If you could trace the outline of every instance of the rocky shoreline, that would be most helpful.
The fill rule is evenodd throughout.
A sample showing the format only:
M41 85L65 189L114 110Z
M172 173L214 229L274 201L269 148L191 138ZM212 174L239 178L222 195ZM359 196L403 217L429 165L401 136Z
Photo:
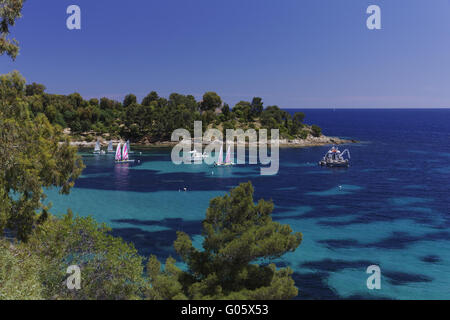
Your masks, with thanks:
M310 135L305 139L295 139L291 140L285 139L279 139L279 147L290 147L297 148L318 146L329 145L337 145L353 143L359 142L355 140L344 139L336 137L329 137L323 135L319 137L314 137ZM71 141L70 144L81 148L92 148L96 145L97 138L100 140L102 147L106 147L111 140L115 146L120 142L124 141L115 139L107 140L101 137L98 137L92 141ZM176 145L181 142L163 141L159 141L155 142L135 143L131 145L138 147L172 147ZM189 140L185 142L188 144L194 142ZM244 145L248 146L250 145L247 141ZM269 144L274 141L269 140L268 142Z

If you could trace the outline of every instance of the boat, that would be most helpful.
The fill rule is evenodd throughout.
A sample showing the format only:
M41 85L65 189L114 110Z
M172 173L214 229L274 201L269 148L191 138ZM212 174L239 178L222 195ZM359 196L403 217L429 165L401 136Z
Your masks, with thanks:
M209 157L205 151L203 154L199 152L195 149L194 150L189 152L191 161L195 161L202 160Z
M101 145L99 140L97 140L93 153L94 154L105 154L105 151L103 150L101 150Z
M222 148L220 148L218 160L215 164L215 166L233 166L234 164L231 160L231 146L228 146L225 162L223 162L223 152Z
M345 149L342 153L337 147L333 146L325 155L321 161L320 160L319 165L323 166L332 167L349 167L350 153L348 149ZM346 160L344 157L346 153L348 157Z
M116 152L114 150L113 148L113 144L111 140L108 145L107 152L107 153L111 154Z
M116 163L125 163L134 162L134 160L130 160L129 157L128 153L127 144L125 143L121 149L121 143L119 143L117 147L115 155L115 159Z
M134 154L133 150L132 152L130 146L130 141L128 140L127 139L126 146L127 144L128 154Z

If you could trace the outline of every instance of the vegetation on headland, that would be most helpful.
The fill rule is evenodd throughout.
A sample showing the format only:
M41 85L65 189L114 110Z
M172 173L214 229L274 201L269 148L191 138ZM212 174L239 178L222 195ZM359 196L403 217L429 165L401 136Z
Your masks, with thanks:
M127 115L128 123L117 126L118 134L147 136L139 130L160 130L156 136L164 138L168 128L188 120L176 117L177 110L184 109L184 116L193 114L186 105L172 108L167 100L164 108L158 108L158 96L150 93L139 106L133 96L128 96L120 107L110 100L92 101L85 105L79 95L61 96L44 94L44 86L33 84L26 86L24 78L16 72L0 76L0 299L288 299L297 295L290 268L277 269L271 260L296 249L302 241L302 234L293 232L289 226L273 222L271 218L273 203L261 200L255 205L251 183L244 183L230 191L229 195L212 199L203 222L203 251L193 247L188 235L179 231L174 248L188 267L185 271L176 267L174 258L168 258L163 269L155 256L141 257L133 245L111 235L108 228L89 217L75 217L69 208L66 215L58 217L50 213L51 208L44 204L45 197L44 189L50 187L58 188L64 194L68 194L83 170L82 160L63 132L67 120L72 119L71 125L89 126L102 125L102 121L91 122L96 111L101 110L98 120L103 116L112 115L108 130L116 128L118 116ZM1 0L0 13L0 54L6 53L14 58L19 50L15 42L7 39L8 29L20 15L22 0ZM211 115L212 109L221 103L216 94L207 94L203 102L191 106L202 110L201 117ZM81 271L81 288L70 290L67 286L67 267L78 265ZM161 118L143 117L143 121L152 121L152 127L136 125L140 108L150 111L156 109ZM236 109L245 119L249 119L248 106ZM196 102L191 98L178 95L171 100ZM68 99L74 103L75 109L66 110ZM101 108L102 103L108 105L112 102L113 108ZM271 114L280 114L279 109L272 108ZM167 120L158 126L155 119ZM263 104L256 103L258 111Z
M203 95L202 101L198 101L191 95L184 95L173 92L168 98L160 97L154 90L139 102L134 94L127 95L121 103L107 98L84 100L80 94L58 95L45 93L45 85L33 83L26 86L25 94L33 114L44 113L51 123L70 130L72 137L76 140L93 141L98 135L110 139L127 138L136 143L151 143L169 141L174 130L180 128L188 129L193 135L194 121L202 121L204 131L208 128L216 128L223 131L227 129L254 129L258 132L260 128L267 129L270 136L270 129L279 129L281 139L305 139L310 135L317 137L321 136L321 130L316 126L310 127L303 123L305 116L303 112L297 112L293 115L277 106L270 106L264 109L262 99L258 97L253 98L251 102L241 101L231 108L214 92L208 92Z

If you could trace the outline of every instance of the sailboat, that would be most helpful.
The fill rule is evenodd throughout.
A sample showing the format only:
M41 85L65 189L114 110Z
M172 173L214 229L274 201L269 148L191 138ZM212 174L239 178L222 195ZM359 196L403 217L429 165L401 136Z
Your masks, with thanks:
M94 150L94 152L92 153L97 154L105 154L105 151L101 150L101 145L99 140L97 140Z
M117 147L115 157L115 161L119 163L123 163L134 162L134 160L130 160L129 157L127 144L125 143L121 149L121 143L119 143Z
M108 145L107 152L108 153L114 153L113 144L111 140Z
M215 166L222 166L223 164L223 151L222 146L219 151L219 154L217 162L216 161Z
M222 148L220 148L218 160L215 164L215 166L231 166L235 164L231 161L231 146L228 146L225 162L223 164L223 152Z
M126 146L127 144L128 154L132 154L135 152L131 151L130 145L130 141L128 140L127 139Z

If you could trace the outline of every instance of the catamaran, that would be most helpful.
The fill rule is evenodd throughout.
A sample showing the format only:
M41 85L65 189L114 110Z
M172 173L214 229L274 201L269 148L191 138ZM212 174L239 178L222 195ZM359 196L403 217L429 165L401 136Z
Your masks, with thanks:
M97 154L105 154L105 151L103 150L101 150L101 145L99 140L97 140L94 150L94 152L92 153Z
M349 165L350 153L348 149L346 149L342 152L336 147L333 146L325 155L321 161L320 160L319 165L323 166L332 167L348 167ZM348 159L344 159L344 154L348 154Z
M123 163L134 162L134 160L130 160L129 158L127 144L125 143L121 149L121 143L119 143L117 147L115 157L115 161L118 163Z
M191 162L192 161L202 160L209 157L205 151L203 154L194 149L194 150L189 152L191 158Z
M222 148L220 148L219 155L217 162L216 161L215 166L233 166L234 164L231 160L231 146L228 146L225 162L223 162L223 152Z

